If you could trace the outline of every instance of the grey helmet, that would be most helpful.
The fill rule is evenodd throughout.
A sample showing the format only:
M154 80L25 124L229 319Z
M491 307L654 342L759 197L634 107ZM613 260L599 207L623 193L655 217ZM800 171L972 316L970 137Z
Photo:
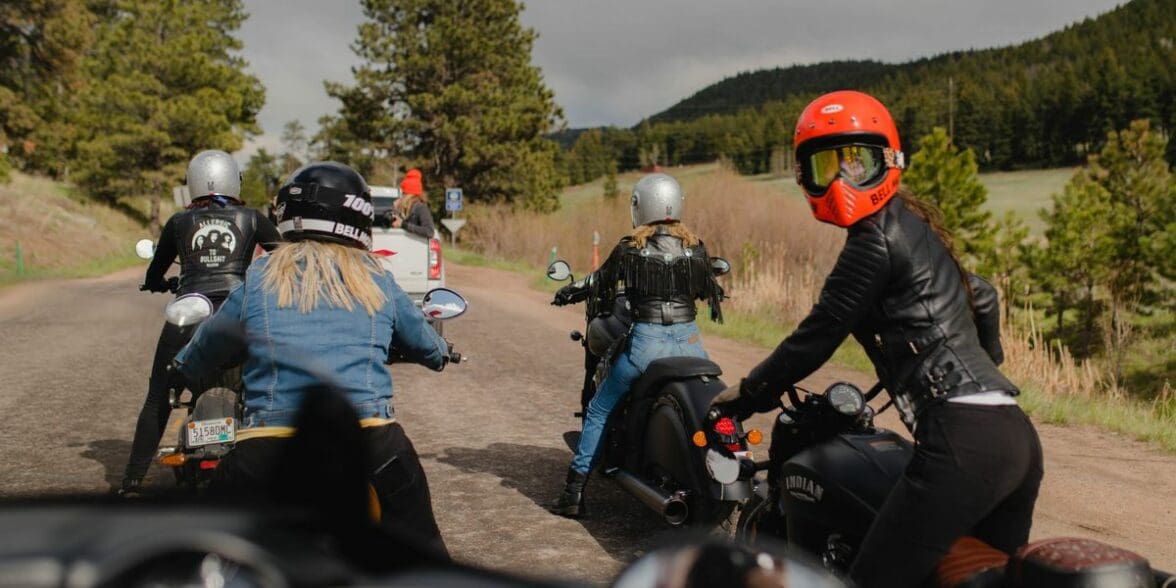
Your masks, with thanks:
M678 182L671 176L661 173L653 173L645 176L638 181L634 188L631 201L631 212L633 227L660 222L681 220L684 196Z
M192 200L214 195L218 195L240 200L242 177L235 159L226 152L218 150L206 150L199 153L192 158L188 166L186 180L190 196Z

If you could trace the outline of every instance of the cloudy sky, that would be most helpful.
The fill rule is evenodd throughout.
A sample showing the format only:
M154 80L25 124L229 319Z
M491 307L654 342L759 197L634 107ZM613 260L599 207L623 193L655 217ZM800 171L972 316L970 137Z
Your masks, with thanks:
M540 34L532 55L563 108L569 126L630 125L725 77L743 71L836 59L872 59L899 62L953 50L999 46L1034 38L1113 8L1123 0L869 0L858 2L763 0L529 0L521 20ZM244 0L251 17L239 31L250 68L267 87L267 102L259 118L266 135L256 139L246 152L260 144L276 150L283 123L296 118L313 131L319 116L338 109L323 91L322 80L349 82L356 59L350 48L363 15L358 0Z

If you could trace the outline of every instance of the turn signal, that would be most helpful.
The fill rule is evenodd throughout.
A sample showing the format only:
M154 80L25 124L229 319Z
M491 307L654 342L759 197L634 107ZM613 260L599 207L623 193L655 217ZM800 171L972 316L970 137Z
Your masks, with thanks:
M700 431L696 431L692 437L692 441L694 445L701 448L707 446L708 442L706 435L704 431L698 430Z
M175 467L183 465L186 458L184 454L180 453L175 453L166 455L159 458L160 465Z
M751 445L758 445L762 442L763 436L761 432L757 429L752 429L747 433L746 437L746 441Z

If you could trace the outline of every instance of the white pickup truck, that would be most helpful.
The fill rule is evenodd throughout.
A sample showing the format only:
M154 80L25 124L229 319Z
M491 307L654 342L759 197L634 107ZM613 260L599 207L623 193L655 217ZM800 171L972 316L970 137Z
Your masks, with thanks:
M445 285L445 274L440 236L435 233L432 238L427 239L398 228L391 228L388 219L401 192L396 187L370 186L376 219L373 229L372 251L385 256L385 264L390 270L397 283L414 301L419 308L425 292ZM440 333L442 322L432 323Z

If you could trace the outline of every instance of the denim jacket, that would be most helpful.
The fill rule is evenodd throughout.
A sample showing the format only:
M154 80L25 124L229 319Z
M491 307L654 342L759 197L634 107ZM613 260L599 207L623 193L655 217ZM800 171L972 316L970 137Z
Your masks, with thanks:
M278 308L276 293L263 290L264 271L269 256L258 259L247 271L244 283L234 288L217 312L200 326L189 344L175 357L181 372L190 382L206 377L243 355L243 428L293 426L306 389L327 381L345 392L361 419L393 419L391 375L384 366L391 344L407 359L438 371L442 370L448 347L389 274L372 275L385 293L388 301L371 317L357 301L351 311L320 300L319 306L309 313L302 313L296 306Z

